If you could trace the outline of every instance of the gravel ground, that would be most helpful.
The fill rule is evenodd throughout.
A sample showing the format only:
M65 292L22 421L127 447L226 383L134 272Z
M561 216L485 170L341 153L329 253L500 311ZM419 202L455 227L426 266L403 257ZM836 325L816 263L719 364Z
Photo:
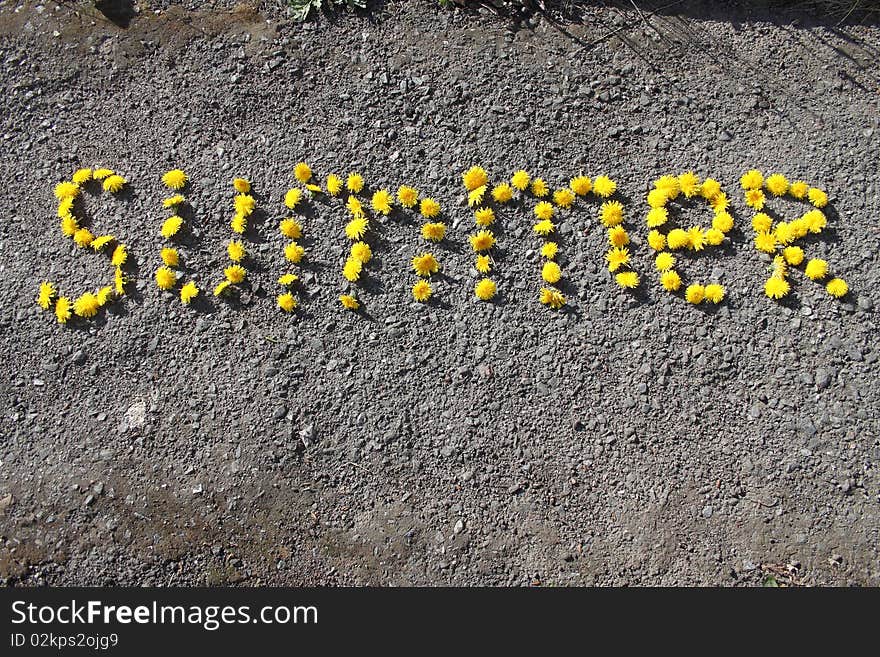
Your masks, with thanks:
M290 21L283 6L266 3L254 9L225 2L143 6L126 30L77 5L0 3L2 165L6 175L6 219L0 225L3 362L0 435L0 578L9 585L270 584L301 585L758 585L765 581L813 585L880 585L877 291L880 199L877 178L880 28L861 24L824 25L803 14L768 15L749 7L684 2L661 13L590 5L561 16L500 17L489 11L442 11L432 1L400 1L299 25ZM540 265L528 207L512 208L499 218L498 303L478 303L467 236L474 229L461 184L461 171L478 162L497 180L524 166L558 186L577 173L609 174L618 181L644 283L636 295L620 292L603 265L604 237L593 202L562 217L560 232L569 309L558 313L537 304ZM301 312L289 317L274 307L284 242L275 229L295 163L305 158L320 175L359 169L372 187L411 183L442 201L451 237L436 250L444 269L432 305L414 304L408 260L421 248L416 218L400 213L378 223L363 316L340 310L345 213L338 204L315 203L305 220L308 265L302 268ZM730 244L687 261L685 275L722 280L729 297L715 312L694 307L659 288L645 241L645 193L653 178L690 169L722 180L738 222ZM788 302L777 305L761 293L769 263L755 249L738 177L752 167L803 178L831 193L830 228L807 247L849 281L851 293L839 302L797 273ZM87 195L94 230L117 233L129 246L137 278L129 296L95 320L62 327L33 303L40 280L51 279L73 294L113 279L105 259L79 251L58 231L52 187L80 165L114 167L131 182L125 195ZM189 276L210 289L223 275L234 175L249 177L263 212L246 235L254 255L240 300L183 306L152 283L161 241L161 173L177 165L189 172L190 225L182 250ZM680 215L684 224L707 223L708 208L696 205ZM803 210L794 203L773 202L782 214Z

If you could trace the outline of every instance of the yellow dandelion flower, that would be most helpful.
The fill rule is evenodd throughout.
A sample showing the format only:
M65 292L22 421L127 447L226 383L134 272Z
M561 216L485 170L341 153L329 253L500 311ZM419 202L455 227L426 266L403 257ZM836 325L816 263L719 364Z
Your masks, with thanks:
M673 269L661 273L661 285L668 291L673 292L678 290L682 284L680 275Z
M178 266L179 262L179 254L177 250L173 248L167 247L161 249L160 255L162 260L165 265L170 267L174 267Z
M788 294L790 287L789 283L784 278L772 276L765 283L764 291L766 296L772 299L780 299Z
M556 289L548 288L540 288L539 299L541 304L546 305L555 310L557 310L565 305L566 301L564 295Z
M352 193L359 193L363 189L364 185L364 180L361 174L353 172L347 176L346 186L348 191Z
M648 243L651 248L656 251L662 251L666 246L666 239L664 235L657 230L651 230L648 234Z
M305 250L302 246L295 242L290 242L285 246L284 251L285 258L289 261L295 264L300 263L304 257L305 253Z
M495 221L495 214L492 208L486 207L477 209L474 215L475 219L475 223L479 226L489 226Z
M439 242L445 237L446 225L441 222L437 222L433 223L426 223L421 226L421 234L423 238L430 241Z
M762 174L759 170L753 169L744 174L740 179L740 183L743 190L753 190L760 189L764 183L764 179Z
M779 244L786 245L795 239L794 231L790 223L784 222L779 222L773 232Z
M696 226L691 228L687 231L688 237L688 248L695 251L701 251L704 247L706 243L706 237L702 227Z
M787 179L784 175L777 173L769 175L764 182L766 188L772 195L777 197L785 195L788 191L789 187L789 183Z
M343 268L343 275L349 282L357 282L359 279L363 269L363 263L359 260L352 258L348 258Z
M417 204L419 193L417 189L409 186L400 186L397 192L398 201L406 208L412 208Z
M323 189L319 186L321 185L314 184L308 183L310 184L306 184L306 188L309 192L313 194L322 193Z
M161 180L165 186L173 190L178 190L184 187L188 179L187 173L180 169L172 169L163 174Z
M822 190L818 188L812 187L808 190L807 196L811 204L818 208L822 208L826 206L828 202L828 195Z
M705 289L703 285L697 284L691 284L686 288L685 297L688 302L692 304L699 304L705 299Z
M611 228L618 225L623 222L623 205L618 201L607 201L602 203L599 214L601 223L607 228Z
M180 230L183 224L183 219L178 215L173 215L165 220L162 225L160 232L163 238L169 239L177 234Z
M343 307L349 310L356 311L360 308L360 304L354 296L350 295L342 295L338 298Z
M476 188L468 193L468 206L471 207L481 204L483 201L487 188L486 184Z
M366 233L369 223L367 219L362 217L351 219L345 227L345 234L349 239L358 241L362 239Z
M118 244L115 248L111 256L111 264L117 267L121 267L123 265L127 262L128 256L127 247L123 244Z
M529 174L524 170L517 170L512 176L510 181L513 187L520 191L525 191L529 187L531 179Z
M783 256L786 262L792 266L796 266L802 263L804 258L804 253L801 247L795 246L789 246L783 250Z
M308 183L312 176L312 171L308 164L304 162L298 162L294 168L294 175L297 180L303 183Z
M284 218L279 224L279 230L282 235L290 239L301 239L303 232L303 226L299 221L293 218Z
M235 264L224 269L224 275L229 282L233 284L239 284L244 281L247 272L242 266Z
M555 242L547 242L542 245L540 253L542 257L549 259L554 259L558 252L558 244Z
M61 200L60 200L57 213L59 218L65 218L72 215L73 206L74 202L74 197L67 197Z
M477 252L487 251L493 247L495 243L495 238L491 231L487 230L483 230L474 235L470 236L469 240L474 251Z
M194 282L190 281L181 287L180 296L181 303L188 306L194 298L195 299L198 295L200 290Z
M343 187L343 181L338 175L334 174L328 174L326 182L326 187L328 194L335 197L340 193Z
M299 279L295 274L291 273L286 273L279 277L278 283L283 286L290 286L296 283Z
M75 171L72 177L72 182L78 185L84 184L85 183L92 179L93 171L89 168L80 168Z
M665 207L660 206L658 207L653 207L647 214L646 219L646 223L649 228L656 228L665 224L668 220L669 213Z
M502 182L494 186L492 190L492 196L495 201L503 204L509 202L513 196L513 189L508 183Z
M426 277L436 273L439 271L439 264L434 255L426 252L412 259L412 267L417 275Z
M124 295L124 287L128 281L120 267L116 267L114 275L114 288L116 293L120 295Z
M722 192L718 192L709 202L716 214L728 210L730 203L726 194ZM759 207L754 209L760 209Z
M185 202L185 196L178 194L167 198L163 199L162 204L164 208L175 208Z
M72 315L71 303L68 298L63 296L58 298L55 304L55 315L58 323L64 324L71 319Z
M809 222L803 216L791 222L790 226L793 238L794 239L798 239L804 237L810 230L810 226Z
M654 181L653 185L656 189L664 191L669 199L673 200L680 194L681 190L679 179L677 176L665 175Z
M690 238L689 233L679 228L677 228L670 231L667 237L667 245L672 250L676 250L686 248L690 245Z
M113 287L109 286L101 287L96 293L96 297L99 305L101 308L109 303L113 300L115 295Z
M155 281L159 289L164 290L168 290L174 287L177 281L176 273L167 266L162 266L155 271Z
M614 194L617 186L615 181L607 176L602 175L595 178L593 185L593 192L597 195L603 198L607 198Z
M104 179L102 184L103 190L113 193L119 192L127 182L121 175L113 174Z
M433 291L429 282L425 280L419 280L412 286L412 295L415 300L419 302L425 302L429 300L433 292Z
M251 184L247 179L238 177L233 179L232 183L235 190L239 193L245 194L251 192Z
M719 284L710 284L705 286L704 291L706 301L716 304L720 303L725 297L726 292L724 286Z
M755 248L760 251L768 253L772 253L776 251L777 241L775 235L769 232L760 232L755 235L754 242Z
M546 197L549 193L549 188L547 184L544 179L539 177L532 180L530 186L530 190L533 195L539 198Z
M827 225L827 220L825 214L820 210L813 210L806 213L802 218L809 227L809 232L816 234L820 233Z
M542 269L542 278L547 282L553 284L557 283L561 279L562 275L561 269L557 263L553 261L544 262Z
M99 251L109 244L115 240L115 237L111 235L102 235L94 238L90 245L93 250Z
M373 193L371 200L371 205L374 211L385 216L389 215L392 210L392 195L387 189L380 189Z
M610 244L615 247L621 247L627 245L630 241L627 231L621 226L612 227L608 232L608 236Z
M711 203L715 198L721 194L721 183L712 178L707 178L702 184L700 188L700 195Z
M700 193L700 179L693 171L689 171L678 176L678 181L679 187L684 196L689 199L694 197Z
M238 194L233 198L235 213L247 217L253 212L256 204L255 200L250 194Z
M669 199L667 190L663 189L651 189L647 195L647 203L652 209L663 208L668 203Z
M472 191L487 184L488 180L488 173L481 167L477 166L473 166L462 174L463 184L468 191Z
M773 276L780 278L785 278L787 274L787 264L783 256L776 255L773 259Z
M802 181L796 181L790 184L789 191L790 195L796 199L801 200L807 197L809 186L806 182Z
M434 198L423 198L420 203L420 213L424 218L430 219L438 216L441 210L440 204Z
M302 191L298 188L289 188L285 194L284 201L285 206L289 209L294 209L298 205L301 200L302 196Z
M245 232L247 225L247 220L244 214L236 213L230 222L230 227L232 231L239 234L243 234Z
M705 242L712 246L717 246L722 244L725 238L725 234L720 230L715 228L711 228L705 232Z
M849 290L848 284L842 278L832 278L826 285L826 291L832 296L836 298L840 298L846 295Z
M569 181L569 188L578 196L586 196L592 189L592 182L590 178L586 176L580 175L573 178Z
M534 232L542 236L546 236L555 231L555 225L550 219L546 219L536 223L533 227Z
M828 265L826 261L821 259L812 259L808 261L805 270L807 277L814 281L824 279L828 272Z
M96 168L93 172L93 178L97 180L104 180L115 173L113 170L106 168Z
M277 296L277 303L279 307L284 311L289 313L293 311L297 306L297 302L293 295L289 293L283 293Z
M356 219L365 219L366 216L364 211L362 202L355 196L352 195L347 198L346 207L350 214Z
M558 206L566 209L571 208L575 201L575 195L569 188L561 188L553 192L553 202Z
M73 216L69 215L62 218L60 224L61 229L63 234L67 236L73 236L79 227L77 220Z
M68 181L62 181L55 186L54 191L56 198L60 201L69 198L74 198L79 194L80 188L76 183Z
M755 232L770 232L772 227L772 219L767 213L759 212L754 215L752 222L752 227Z
M494 297L497 291L497 286L491 279L485 278L477 282L475 286L475 295L480 299L484 301L489 301Z
M713 216L712 227L726 234L734 227L734 220L732 215L725 211L720 211Z
M764 193L761 189L751 189L746 191L745 196L746 204L751 207L757 210L763 209L766 200Z
M57 294L54 284L48 281L45 281L41 283L39 290L39 294L37 298L37 303L42 309L47 310L51 307L53 301Z
M90 245L94 239L94 235L86 228L80 228L73 234L73 239L76 244L81 247L86 247Z
M627 271L618 273L614 276L616 281L619 286L628 289L635 289L639 284L640 280L638 274L632 271Z
M351 246L350 257L357 260L358 260L364 264L368 263L372 257L371 247L366 242L356 242Z
M227 250L228 256L232 261L237 263L242 261L246 255L246 251L242 242L235 240L231 240L227 246Z
M486 274L490 272L491 268L491 263L489 255L479 255L476 257L475 268L479 273Z
M676 260L675 256L667 252L660 252L655 259L655 267L658 271L663 272L667 271L673 268Z
M534 212L535 216L540 220L548 220L552 218L554 214L554 208L552 204L543 200L535 205Z
M213 293L214 296L218 297L222 295L231 287L231 283L227 280L223 280L214 288Z
M608 270L611 272L615 272L621 267L629 263L629 251L625 248L611 248L606 254L606 259L608 263Z

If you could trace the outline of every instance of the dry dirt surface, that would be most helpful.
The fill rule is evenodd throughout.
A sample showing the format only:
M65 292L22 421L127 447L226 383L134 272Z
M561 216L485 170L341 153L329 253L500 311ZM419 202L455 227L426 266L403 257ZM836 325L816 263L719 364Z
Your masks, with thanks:
M442 9L428 0L375 3L367 13L344 12L295 24L283 3L247 6L218 2L139 5L121 28L84 3L0 3L4 217L0 222L2 362L0 393L0 580L9 585L879 585L880 346L877 329L880 100L880 28L853 16L843 23L733 3L579 3L545 13ZM468 235L475 231L460 172L481 163L497 181L523 166L558 188L578 173L613 176L625 205L634 268L643 276L635 294L618 289L603 260L607 240L592 200L557 218L567 308L559 313L539 304L540 261L530 204L516 202L496 220L495 302L478 302ZM365 312L343 311L346 211L320 196L305 209L299 312L288 316L275 306L285 241L276 229L295 164L302 159L321 175L359 170L372 188L412 184L442 203L449 237L434 249L443 266L431 304L413 302L410 259L423 248L416 214L400 211L375 219L369 236L375 254L359 292ZM728 290L722 305L695 307L661 289L647 242L645 194L655 177L691 170L722 181L737 223L725 244L682 259L685 280L720 280ZM751 167L801 178L829 191L828 230L803 242L809 257L824 257L852 290L839 301L796 270L790 296L778 304L762 294L771 260L757 251L739 177ZM122 195L82 192L88 226L116 235L130 247L129 294L94 319L60 325L34 302L40 282L49 279L71 296L113 281L106 258L76 247L59 229L53 187L80 166L110 166L130 181ZM209 293L191 308L157 289L164 172L177 166L190 173L182 271ZM251 179L259 209L246 232L248 281L229 301L210 296L225 267L235 175ZM675 212L681 225L709 224L712 210L697 202ZM773 210L792 219L805 205L773 199Z

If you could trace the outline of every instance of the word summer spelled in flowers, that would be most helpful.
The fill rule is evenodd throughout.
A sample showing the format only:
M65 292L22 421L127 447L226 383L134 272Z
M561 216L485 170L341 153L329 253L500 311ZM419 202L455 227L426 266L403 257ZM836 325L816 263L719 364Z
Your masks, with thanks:
M347 245L338 263L320 269L321 275L335 278L337 307L344 312L365 313L365 292L375 281L374 259L385 243L379 237L391 231L412 230L419 243L407 262L395 263L412 276L406 293L417 304L439 305L456 293L455 278L443 274L447 267L466 266L462 259L468 258L475 281L469 293L475 303L497 304L510 280L504 264L514 226L526 227L540 260L534 281L534 303L563 313L569 302L564 291L568 279L575 275L564 256L566 246L556 228L564 220L584 233L603 230L605 251L594 254L608 272L610 288L628 295L651 284L694 305L718 305L729 297L723 280L702 280L698 273L700 258L713 258L712 251L730 245L739 211L722 181L690 171L663 175L653 181L645 197L644 232L635 239L626 199L617 194L618 182L604 174L593 177L580 173L555 186L526 167L496 178L485 167L475 164L461 172L463 206L452 210L408 180L396 185L372 185L360 171L332 171L319 175L304 161L292 167L293 184L279 198L261 198L266 214L281 213L276 228L286 242L273 263L256 261L247 238L268 224L248 225L258 205L249 179L238 176L231 181L229 232L222 256L226 263L220 271L204 273L216 280L211 298L232 299L249 279L252 270L275 271L275 309L290 316L298 314L307 295L298 270L311 262L305 245L342 238ZM828 225L829 194L820 187L776 173L765 174L755 168L742 174L737 187L743 204L752 214L753 246L766 261L767 276L755 286L766 297L779 303L791 294L796 271L837 300L850 294L849 284L816 250L817 238ZM59 323L97 318L105 307L123 298L135 275L124 239L85 219L88 196L123 193L130 182L110 168L84 166L53 186L60 232L76 249L106 255L113 277L98 288L69 293L62 281L43 280L36 291L36 303ZM189 174L176 167L159 176L170 194L155 204L163 209L156 247L160 260L153 272L156 294L173 293L181 304L196 312L192 302L204 293L184 266L187 223ZM805 206L799 216L787 217L773 207L774 200L783 198ZM704 221L686 226L681 216L688 207L706 213ZM637 263L652 251L654 276L641 277ZM471 230L464 229L461 213L468 213L475 224Z

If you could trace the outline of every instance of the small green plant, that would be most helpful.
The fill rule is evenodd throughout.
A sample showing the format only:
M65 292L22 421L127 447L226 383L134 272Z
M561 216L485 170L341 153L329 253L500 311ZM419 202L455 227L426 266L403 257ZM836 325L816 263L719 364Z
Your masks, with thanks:
M346 6L351 9L366 9L366 0L289 0L289 4L295 11L293 18L298 21L304 21L308 16L312 10L319 11L323 9L332 9L339 6Z

